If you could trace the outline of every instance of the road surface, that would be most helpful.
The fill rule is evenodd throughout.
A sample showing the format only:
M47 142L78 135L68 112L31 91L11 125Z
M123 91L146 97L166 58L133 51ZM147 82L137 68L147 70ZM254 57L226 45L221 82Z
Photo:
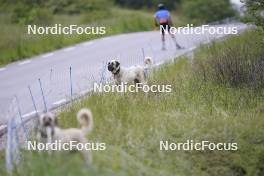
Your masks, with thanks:
M222 37L226 35L210 34L197 35L193 34L188 35L184 34L177 35L178 42L186 48L181 50L176 50L172 41L168 35L167 37L166 50L162 52L161 47L160 35L158 31L152 32L143 32L119 35L103 38L81 43L76 45L58 50L21 61L10 64L0 69L0 125L5 124L11 115L19 116L19 110L21 111L21 115L25 118L35 113L34 106L28 87L30 86L35 104L38 111L42 111L45 107L45 102L48 109L63 102L72 94L76 94L86 90L91 86L91 82L101 79L103 74L108 74L107 70L104 72L104 64L111 59L116 58L120 60L122 65L128 66L137 64L142 65L143 61L143 54L153 57L154 62L158 63L182 54L198 46L202 43L210 41ZM240 32L248 27L246 25L238 23L220 25L225 27L236 26ZM44 95L44 101L41 91L40 84L41 82ZM14 97L17 96L18 103ZM71 79L70 76L70 66L71 68ZM72 88L70 85L72 81ZM40 83L38 80L40 77Z

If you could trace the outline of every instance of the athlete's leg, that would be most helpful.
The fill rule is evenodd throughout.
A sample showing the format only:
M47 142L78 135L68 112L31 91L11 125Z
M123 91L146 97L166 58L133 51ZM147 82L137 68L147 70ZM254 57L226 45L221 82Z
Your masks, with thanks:
M165 42L165 35L166 34L162 33L162 50L165 50L166 49Z
M165 32L164 27L167 27L163 25L161 26L163 26L162 31L161 39L162 41L162 50L165 50L166 49L165 42Z
M170 32L170 31L169 29L169 33L174 42L177 49L182 49L184 48L180 45L178 43L176 40L176 38L174 34ZM170 25L169 28L170 30Z

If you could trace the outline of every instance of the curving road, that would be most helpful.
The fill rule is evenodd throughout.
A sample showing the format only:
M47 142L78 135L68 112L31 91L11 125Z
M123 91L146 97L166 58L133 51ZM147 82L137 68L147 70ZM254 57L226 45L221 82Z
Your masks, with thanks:
M167 35L167 50L162 51L161 48L160 36L158 32L138 32L140 33L123 34L94 40L58 50L8 65L4 68L0 68L0 125L6 123L9 115L20 115L17 107L19 103L22 116L25 118L35 113L34 108L28 87L30 86L37 109L40 111L45 107L38 80L40 77L43 88L44 96L47 108L51 108L54 106L64 102L71 95L70 84L69 67L72 67L72 90L74 94L87 90L91 81L100 79L103 72L105 62L113 58L118 57L122 64L128 66L138 64L142 64L143 56L142 47L144 50L144 54L152 56L156 63L165 61L165 60L182 54L194 49L202 43L209 41L226 36L224 35L211 35L207 33L202 35L187 35L181 34L177 35L178 42L186 48L181 50L176 50L171 39ZM234 23L230 24L220 25L224 27L236 26L240 32L246 29L246 25L239 23ZM18 97L18 102L14 101L14 95ZM12 112L8 114L8 109Z

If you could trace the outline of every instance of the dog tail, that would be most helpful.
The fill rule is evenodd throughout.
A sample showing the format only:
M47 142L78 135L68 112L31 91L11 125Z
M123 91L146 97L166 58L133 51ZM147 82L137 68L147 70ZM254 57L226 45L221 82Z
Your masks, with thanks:
M91 109L83 108L77 113L77 119L80 125L82 130L85 133L83 134L87 134L92 131L93 127L93 116L91 111L89 110Z
M150 72L152 64L153 64L153 61L151 57L150 56L146 56L144 62L145 67L144 68L144 77L146 80Z
M144 64L146 67L150 67L153 63L153 61L151 57L150 56L146 56L144 62Z

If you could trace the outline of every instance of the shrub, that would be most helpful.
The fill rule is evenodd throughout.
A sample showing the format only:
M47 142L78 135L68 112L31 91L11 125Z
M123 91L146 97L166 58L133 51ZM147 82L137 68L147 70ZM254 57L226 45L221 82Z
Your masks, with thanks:
M182 11L183 15L187 17L190 21L196 24L213 22L214 21L220 20L225 18L230 17L235 15L235 12L230 3L229 0L223 0L219 1L211 0L190 0L186 1L182 1Z
M235 87L239 87L244 86L249 87L255 89L260 89L264 87L264 53L263 49L264 45L264 41L262 40L264 33L260 30L256 30L247 32L243 35L231 38L222 43L214 43L210 46L205 47L199 51L199 55L203 58L195 62L196 70L194 71L204 78L204 80L208 80L222 84Z
M48 24L52 23L53 20L52 11L46 8L42 8L39 6L32 6L24 4L19 4L14 10L12 14L11 20L13 23L24 24L28 24L32 23L39 24Z
M110 0L74 0L76 1L68 0L56 0L58 1L53 0L49 2L48 1L47 6L53 10L53 13L59 14L57 13L72 14L88 13L94 11L92 12L103 10L108 10L112 5L112 1Z
M247 9L247 19L248 21L252 21L257 25L262 26L264 29L264 1L262 0L245 0L245 2Z
M53 20L52 12L50 10L42 8L35 8L33 9L32 9L29 15L28 21L29 23L38 24L51 24Z
M104 14L103 18L108 16L109 12L109 7L113 6L111 0L78 0L74 1L70 0L52 0L48 1L40 0L35 1L31 0L23 0L17 3L14 7L12 14L12 23L27 24L32 23L43 24L52 23L52 17L56 14L79 14L83 13L88 15L92 17L96 17L96 15L100 14Z
M158 0L115 0L115 3L119 5L124 6L131 8L140 9L145 7L150 8L156 8L159 3L161 2L165 4L165 5L168 9L172 9L176 7L176 3L178 3L181 1L179 0L164 0L162 1Z

